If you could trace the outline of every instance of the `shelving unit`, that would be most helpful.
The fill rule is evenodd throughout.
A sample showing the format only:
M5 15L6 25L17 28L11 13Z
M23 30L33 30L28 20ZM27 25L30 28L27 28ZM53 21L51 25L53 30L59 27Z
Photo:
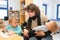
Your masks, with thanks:
M25 20L25 11L23 9L25 5L25 0L20 0L20 26Z
M24 6L26 6L33 2L33 0L20 0L20 25L26 20L28 19L28 14L23 10Z
M21 23L19 22L20 20L20 12L19 11L15 11L9 10L8 13L9 20L11 17L15 17L18 18L18 22Z
M26 6L33 2L33 0L25 0L25 6ZM29 17L27 12L25 12L25 22L28 18Z

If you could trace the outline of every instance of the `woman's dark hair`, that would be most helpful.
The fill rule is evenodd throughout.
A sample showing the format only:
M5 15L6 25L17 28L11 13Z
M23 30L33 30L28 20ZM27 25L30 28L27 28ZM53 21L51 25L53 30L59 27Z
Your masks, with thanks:
M29 12L30 9L31 12L35 12L35 16L31 17L29 17L27 27L28 28L30 29L31 27L32 20L35 20L37 17L37 24L38 26L41 25L40 13L40 9L34 4L33 3L29 4L26 8L23 9Z
M36 15L40 15L40 9L34 4L32 3L30 4L26 7L23 9L29 12L29 9L32 13L34 11Z

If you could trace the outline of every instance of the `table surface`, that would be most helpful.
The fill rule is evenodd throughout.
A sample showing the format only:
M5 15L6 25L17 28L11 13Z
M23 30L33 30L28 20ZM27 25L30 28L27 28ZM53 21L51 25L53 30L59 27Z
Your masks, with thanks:
M4 39L1 35L0 37L0 40L23 40L23 37L20 36L16 34L16 35L11 37L5 38ZM1 33L1 28L0 31Z
M22 40L22 37L21 37L17 35L12 37L6 38L2 38L4 37L0 36L0 40Z

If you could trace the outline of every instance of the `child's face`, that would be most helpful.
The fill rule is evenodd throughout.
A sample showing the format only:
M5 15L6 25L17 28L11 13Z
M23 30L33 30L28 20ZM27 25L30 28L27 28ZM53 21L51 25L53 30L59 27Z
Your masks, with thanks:
M50 22L48 22L45 24L48 29L51 30L51 26Z
M12 27L16 27L18 24L19 23L15 20L14 19L11 23Z
M31 12L30 10L28 11L27 12L29 16L30 17L31 17L35 16L35 12Z
M46 23L46 27L52 32L55 32L58 28L58 27L55 21L51 21Z

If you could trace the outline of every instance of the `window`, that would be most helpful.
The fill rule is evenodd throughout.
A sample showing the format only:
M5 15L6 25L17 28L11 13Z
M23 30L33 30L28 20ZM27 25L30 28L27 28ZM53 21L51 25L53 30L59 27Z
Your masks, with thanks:
M60 20L60 4L57 4L57 20Z
M0 0L0 19L3 19L9 15L7 15L8 13L8 0Z
M44 14L47 15L47 4L43 4L43 6Z

